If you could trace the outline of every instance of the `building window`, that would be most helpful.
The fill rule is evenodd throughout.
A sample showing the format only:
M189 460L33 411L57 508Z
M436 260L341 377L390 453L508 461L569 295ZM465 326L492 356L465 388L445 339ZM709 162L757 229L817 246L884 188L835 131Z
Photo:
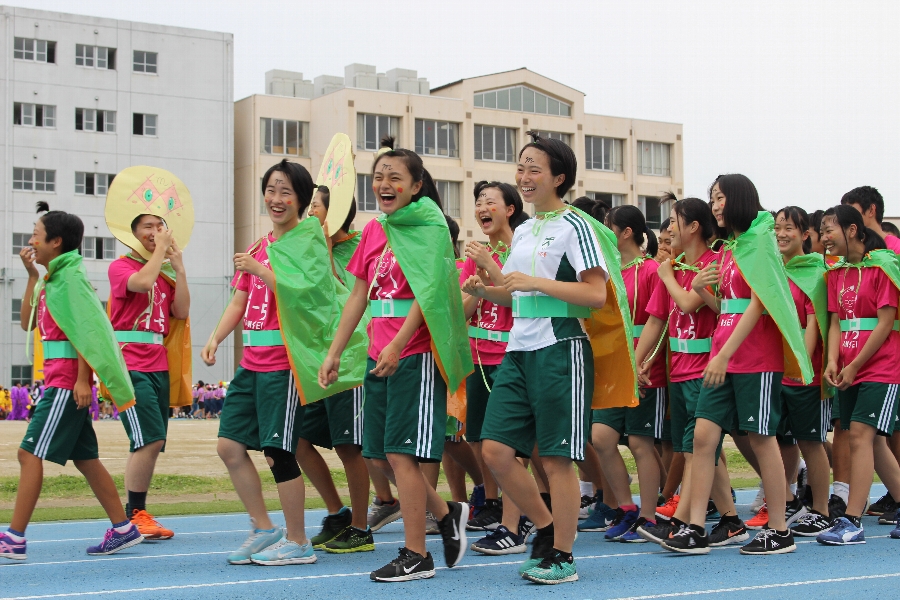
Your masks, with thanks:
M144 114L140 113L133 113L133 134L143 136L157 136L157 115Z
M30 385L33 383L32 376L32 365L11 365L11 383L19 382L25 385Z
M623 151L623 140L619 139L590 136L585 136L585 154L586 168L592 170L623 172L623 167L622 157Z
M134 50L133 53L133 72L148 73L157 74L157 52L151 52Z
M11 315L11 319L14 323L20 321L22 304L22 299L18 298L12 299Z
M16 37L14 40L14 58L24 60L51 63L55 63L55 52L56 42Z
M357 147L362 150L377 151L380 147L381 138L386 135L397 136L399 118L383 115L365 114L359 113L357 116Z
M670 176L670 145L662 143L652 142L638 141L637 156L637 165L638 173L643 175L666 176Z
M51 192L55 192L55 170L49 170L26 168L14 168L13 179L13 190L30 191Z
M571 147L571 134L559 132L541 131L534 130L541 138L546 139L554 139L562 141L567 145Z
M261 130L260 138L261 144L261 152L267 154L303 156L308 155L307 149L308 143L308 123L288 120L265 118L260 118Z
M75 194L84 195L88 195L105 196L109 186L112 182L115 176L114 174L79 172L75 172Z
M28 233L12 233L12 252L15 256L19 254L23 248L29 246L28 242L32 234Z
M84 259L97 259L108 260L115 259L115 238L97 237L89 237L85 236L82 242L81 253Z
M446 181L436 180L435 183L443 205L445 214L454 218L461 218L460 209L460 182Z
M604 202L611 208L624 205L625 203L625 196L622 194L616 194L600 192L594 192L588 191L585 195L594 200L599 200Z
M115 69L115 59L116 49L103 47L76 44L75 65L80 66L102 69Z
M116 111L76 108L75 121L75 129L83 131L116 133Z
M357 210L367 212L378 212L378 207L377 200L372 188L373 184L373 179L371 175L361 174L357 174L357 186L356 190L357 198Z
M654 230L658 230L664 213L666 219L669 219L671 207L663 212L664 208L660 203L659 197L645 196L638 196L638 207L644 214L648 227Z
M475 155L476 160L503 162L514 162L516 142L516 130L511 128L475 125L474 137Z
M571 117L571 105L553 98L524 86L515 86L515 87L476 93L474 97L474 106L478 108L484 108Z
M51 105L46 105L23 103L16 102L14 105L14 125L18 125L32 127L42 127L55 128L55 113L56 107Z
M416 119L415 124L415 150L419 155L459 158L458 146L459 124L450 122Z

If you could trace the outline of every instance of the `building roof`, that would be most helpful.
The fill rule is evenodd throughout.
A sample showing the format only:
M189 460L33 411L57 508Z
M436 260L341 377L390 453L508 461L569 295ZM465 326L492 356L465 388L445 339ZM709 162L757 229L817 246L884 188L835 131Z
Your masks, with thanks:
M514 72L517 71L528 71L549 80L569 88L584 95L584 93L577 89L533 71L530 71L526 66L521 68L489 74L465 78L430 89L432 93L437 91L457 85L464 81L468 80Z

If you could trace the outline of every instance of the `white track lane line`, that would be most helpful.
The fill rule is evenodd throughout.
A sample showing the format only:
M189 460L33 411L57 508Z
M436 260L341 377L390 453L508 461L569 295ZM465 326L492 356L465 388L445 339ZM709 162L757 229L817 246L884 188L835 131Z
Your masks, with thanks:
M247 532L246 528L242 529L209 531L185 532L178 532L178 537L194 535L204 535L230 533L241 532ZM27 544L56 543L82 541L88 541L95 540L97 537L87 537L85 538L72 538L64 539L42 540L29 540ZM148 541L163 541L161 540L145 540Z

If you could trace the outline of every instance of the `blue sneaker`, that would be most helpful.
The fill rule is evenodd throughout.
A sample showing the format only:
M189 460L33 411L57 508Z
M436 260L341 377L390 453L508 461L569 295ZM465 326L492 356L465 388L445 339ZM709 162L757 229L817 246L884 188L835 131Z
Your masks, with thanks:
M585 532L603 532L608 530L617 517L617 511L613 509L601 501L598 501L593 511L587 519L579 523L577 527L578 531Z
M5 558L13 560L24 560L27 558L26 553L26 541L24 540L20 543L13 540L4 532L0 534L0 558Z
M283 531L281 527L275 526L272 530L252 529L250 534L239 549L229 554L227 558L227 563L235 565L252 564L251 556L276 543L283 538Z
M845 517L840 517L834 521L831 528L819 534L816 538L817 542L826 545L841 545L864 544L865 540L863 528L857 526Z
M124 533L118 533L113 527L107 530L103 540L99 545L87 547L87 554L92 555L109 555L138 544L144 540L137 527L132 525L129 530Z
M900 508L898 508L895 517L895 527L889 534L892 539L900 539Z
M485 493L484 484L474 486L469 498L470 513L467 520L471 520L480 513L485 504Z
M639 517L633 524L625 534L620 537L618 541L628 543L645 543L648 541L637 533L637 529L642 526L655 527L657 523L649 521L643 517Z
M618 540L628 532L638 519L640 514L639 510L631 510L623 513L618 521L607 530L604 537L609 541Z
M308 564L317 562L317 557L313 549L311 542L301 545L296 542L288 540L282 537L279 541L257 553L251 554L250 559L253 563L268 566L277 566L299 564Z
M526 552L526 545L524 537L511 532L504 526L500 525L485 537L473 543L470 547L471 550L484 554L491 555L505 555Z

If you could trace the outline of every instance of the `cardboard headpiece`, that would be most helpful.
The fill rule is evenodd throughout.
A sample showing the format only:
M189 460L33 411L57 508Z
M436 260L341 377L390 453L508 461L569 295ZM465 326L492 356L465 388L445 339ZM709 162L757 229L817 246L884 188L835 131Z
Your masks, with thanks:
M316 186L325 185L330 189L329 207L325 225L325 229L328 235L336 233L347 218L354 199L356 180L356 175L352 142L346 134L336 133L324 155L316 181Z
M116 175L108 190L105 209L105 217L107 225L113 235L121 242L148 260L151 256L132 233L131 224L136 217L146 214L151 214L162 218L173 233L175 241L182 250L186 248L190 239L194 223L194 212L191 194L181 180L170 172L160 168L148 166L134 166L125 169Z

